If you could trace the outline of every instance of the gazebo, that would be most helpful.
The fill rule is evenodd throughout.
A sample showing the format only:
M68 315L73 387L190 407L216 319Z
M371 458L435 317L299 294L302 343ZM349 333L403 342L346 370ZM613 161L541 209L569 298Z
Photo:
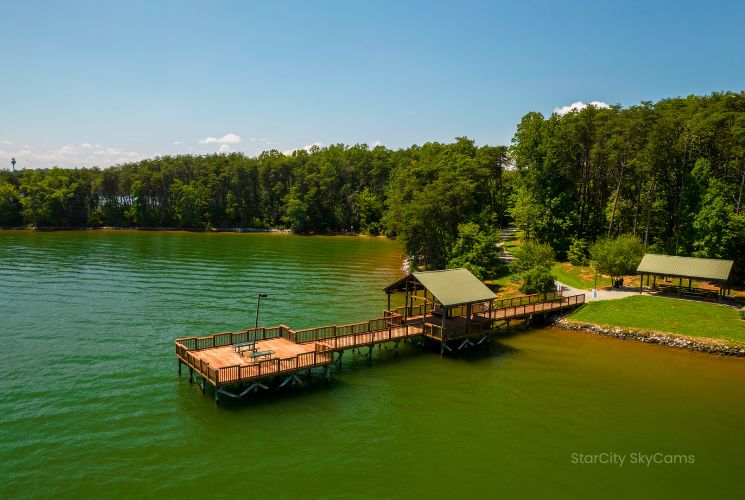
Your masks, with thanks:
M720 285L716 296L720 298L728 295L733 264L732 260L713 259L686 257L652 254L645 254L636 271L640 276L640 294L643 290L645 285L644 281L646 276L646 286L650 289L650 277L652 278L651 289L671 288L681 294L704 296L712 292L692 287L693 279L710 281ZM678 281L677 285L671 282L676 277ZM657 278L662 278L662 282L658 285ZM689 280L685 287L683 280Z
M383 289L388 294L388 313L403 315L403 321L409 325L420 324L426 336L441 341L441 351L452 349L446 343L451 340L464 339L459 348L473 344L471 337L480 336L479 344L485 339L490 325L486 324L483 317L476 317L475 312L480 312L482 307L491 311L492 301L497 296L467 269L451 269L435 271L412 272ZM404 293L405 305L391 311L391 297L392 293Z

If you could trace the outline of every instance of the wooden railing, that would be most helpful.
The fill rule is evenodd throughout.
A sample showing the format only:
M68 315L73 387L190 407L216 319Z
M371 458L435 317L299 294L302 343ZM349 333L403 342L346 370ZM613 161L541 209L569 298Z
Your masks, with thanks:
M444 334L445 329L440 325L428 323L423 325L423 330L425 334L430 336L433 338L443 340Z
M294 331L290 330L288 333L288 339L299 344L331 339L335 339L385 330L402 325L403 319L399 314L391 314L381 318L376 318L364 322L348 324L339 326L335 325L325 326Z
M220 368L216 372L214 381L216 385L236 383L242 381L279 375L296 371L301 369L330 364L333 360L333 353L327 345L316 343L312 352L301 353L292 358L274 359L269 359L250 365L236 365Z
M496 299L492 301L492 309L500 309L542 302L552 301L556 299L559 299L564 296L562 291L553 291L550 292L518 296L501 299Z
M410 329L404 326L384 326L383 328L342 336L328 338L322 341L333 350L347 349L355 347L368 346L389 341L394 341L409 337L413 337L421 334L419 330Z
M189 366L196 370L214 384L217 380L218 374L218 370L212 367L205 361L195 356L181 344L177 342L177 355Z
M406 306L395 307L386 313L396 314L401 316L405 316L409 317L418 316L426 314L430 314L434 308L434 304L431 302L426 302L426 303L415 305L409 305L409 314L404 314L406 310Z
M488 310L490 302L492 309L499 309L521 305L549 301L563 297L563 291L553 291L544 293L517 296L503 299L496 299L472 304L472 312L483 312ZM429 302L413 306L409 306L409 313L406 317L414 317L424 315L425 310L428 315L434 310L434 304ZM449 309L451 310L450 316L465 316L467 312L467 306L456 306ZM407 306L400 306L385 312L403 316Z
M243 380L296 370L302 367L309 367L330 362L333 355L331 345L340 347L362 345L369 345L370 341L383 342L383 332L391 338L401 338L409 332L403 328L404 335L390 335L388 330L400 327L403 323L402 316L395 314L391 314L381 318L372 319L368 321L337 326L333 325L294 331L283 325L250 329L240 332L223 332L204 337L185 337L176 340L176 355L216 385L231 380ZM293 358L280 358L264 360L251 365L237 365L216 369L190 352L244 342L270 339L282 337L296 343L315 343L313 352L299 354ZM362 340L367 335L367 341Z
M176 343L191 351L212 348L244 342L253 341L264 340L281 337L287 338L289 330L289 328L283 325L272 327L267 327L251 328L238 332L227 332L219 333L203 337L188 337L176 339Z
M503 307L491 309L491 319L504 319L515 318L531 314L552 311L585 303L585 294L580 294L567 297L560 297L555 299L542 302L536 302L519 305L510 305ZM485 311L488 317L488 311Z

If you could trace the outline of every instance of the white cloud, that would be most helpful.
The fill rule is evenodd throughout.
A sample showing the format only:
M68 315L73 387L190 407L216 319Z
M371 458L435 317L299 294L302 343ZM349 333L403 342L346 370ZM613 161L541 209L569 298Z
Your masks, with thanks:
M310 152L311 148L315 147L322 148L326 145L325 144L320 142L314 142L314 143L306 145L302 147L283 151L284 155L290 155L295 151L301 150L305 150L306 152Z
M8 139L0 141L0 143L7 145L12 145L13 143L13 141L7 140Z
M611 108L607 103L599 101L592 101L587 104L581 101L577 101L568 106L558 107L554 109L554 113L560 115L564 115L573 111L578 111L588 106L592 106L596 108L603 109Z
M224 153L226 154L231 152L231 147L227 144L221 144L218 150L218 153L222 154Z
M175 146L179 146L184 145L184 142L180 141L174 141L172 144Z
M221 137L214 137L210 136L203 139L198 142L204 144L216 143L219 144L236 144L241 142L241 137L233 133L229 133Z
M374 149L374 148L382 145L382 142L379 140L375 140L369 147L371 148L369 149Z
M91 167L95 166L106 167L117 164L136 161L153 156L134 151L127 151L121 148L113 147L104 147L98 144L92 145L88 143L84 143L77 146L69 144L54 148L26 145L7 152L7 155L14 156L17 160L16 168L47 168L55 166L66 167Z

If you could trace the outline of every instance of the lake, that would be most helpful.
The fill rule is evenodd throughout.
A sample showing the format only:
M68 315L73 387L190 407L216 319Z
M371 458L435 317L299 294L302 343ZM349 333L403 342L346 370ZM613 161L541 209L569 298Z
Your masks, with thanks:
M441 358L439 351L405 345L398 354L376 349L372 361L349 355L329 386L317 380L309 386L218 405L177 374L174 338L240 329L254 325L257 293L264 292L259 321L264 326L282 323L294 329L377 318L387 303L382 288L400 276L403 251L397 242L380 238L211 233L102 231L47 233L0 231L0 328L3 350L0 366L0 496L110 497L121 496L245 497L466 497L470 496L637 497L741 496L745 453L745 361L549 328L521 329L498 335L488 348Z

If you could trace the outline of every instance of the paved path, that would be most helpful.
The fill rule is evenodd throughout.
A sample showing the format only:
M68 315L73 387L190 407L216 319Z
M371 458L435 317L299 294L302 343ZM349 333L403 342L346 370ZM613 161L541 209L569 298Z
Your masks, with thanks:
M640 294L637 288L624 287L617 289L598 289L596 298L592 298L592 291L574 288L557 281L557 286L560 286L565 295L585 294L585 301L602 300L608 300L624 298L630 296Z
M505 244L513 237L515 233L518 229L514 227L509 227L501 230L500 235L500 240L499 244L501 245L502 253L500 258L504 263L509 264L513 259L514 261L514 256L506 249Z

